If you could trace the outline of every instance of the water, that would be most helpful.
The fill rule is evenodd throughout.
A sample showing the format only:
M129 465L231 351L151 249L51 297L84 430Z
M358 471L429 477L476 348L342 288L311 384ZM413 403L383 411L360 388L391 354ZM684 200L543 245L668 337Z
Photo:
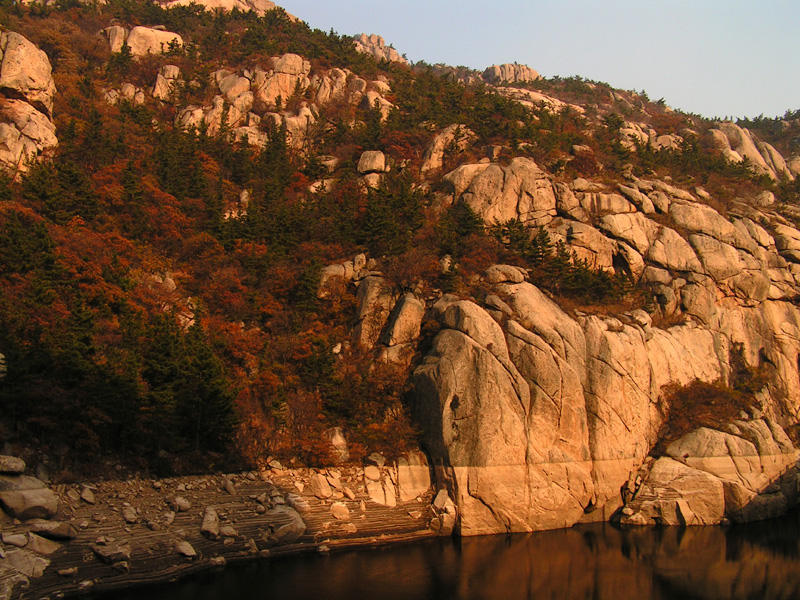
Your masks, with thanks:
M263 599L300 600L377 599L381 600L446 599L623 599L800 599L800 512L783 519L734 527L618 529L606 524L576 527L566 530L506 536L490 536L458 540L438 539L402 546L263 561L200 576L156 588L137 589L112 597L125 599L172 600Z

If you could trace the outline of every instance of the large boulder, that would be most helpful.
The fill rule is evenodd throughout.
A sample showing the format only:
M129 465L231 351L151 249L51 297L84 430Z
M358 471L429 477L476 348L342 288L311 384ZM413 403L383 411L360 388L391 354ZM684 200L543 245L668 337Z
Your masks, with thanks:
M58 496L53 492L41 481L33 477L21 475L0 475L0 505L7 514L14 518L25 520L38 518L49 519L56 515L59 503Z
M527 518L530 507L523 483L527 480L525 415L529 401L529 389L520 390L515 380L494 354L460 331L445 329L434 338L431 352L414 373L413 380L417 396L418 420L425 425L428 446L438 460L446 456L450 468L449 482L461 512L460 531L463 536L509 531L531 531Z
M422 320L425 312L425 305L414 294L409 292L399 299L393 309L381 340L384 345L393 346L411 343L419 337Z
M386 280L378 276L368 276L360 282L357 293L359 303L356 323L353 329L353 337L363 348L372 348L378 341L395 302L395 296L393 291Z
M20 98L48 117L52 115L53 101L56 89L52 74L51 64L46 54L20 34L13 32L1 32L0 37L0 92L8 98Z
M141 26L133 27L127 37L125 42L130 49L131 55L135 57L145 56L149 54L157 55L165 52L169 49L171 45L183 46L183 39L179 34L172 32L149 28Z
M635 500L627 507L629 514L622 519L622 524L641 525L651 525L655 524L688 526L695 525L715 525L720 523L725 515L725 496L722 482L711 474L687 466L669 457L662 457L655 462L646 480L639 489Z
M0 474L16 474L16 475L24 473L26 466L25 462L21 459L17 457L4 455L0 455Z
M4 31L0 36L0 93L5 97L0 104L0 166L13 171L26 171L31 161L55 148L58 143L55 126L50 119L56 88L52 77L50 63L45 53L39 50L20 34Z
M384 153L380 151L366 151L362 153L357 166L357 170L361 174L378 173L382 173L386 171L386 159Z
M798 481L794 448L782 428L770 419L738 419L727 426L728 432L702 427L687 433L667 447L666 456L657 460L629 505L623 523L633 524L702 525L719 523L724 517L741 522L752 521L780 516L797 503Z
M531 159L519 157L513 159L509 165L504 167L498 164L477 165L472 168L461 167L444 178L454 184L457 199L459 197L488 224L516 219L531 225L546 225L556 216L556 199L552 184L545 173Z

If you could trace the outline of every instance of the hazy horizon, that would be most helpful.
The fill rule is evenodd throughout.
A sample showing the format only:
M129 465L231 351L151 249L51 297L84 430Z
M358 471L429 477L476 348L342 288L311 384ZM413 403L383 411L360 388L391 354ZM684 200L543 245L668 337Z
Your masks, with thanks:
M546 76L576 76L604 82L618 89L645 91L652 100L664 99L668 106L707 117L775 117L800 107L800 54L796 50L796 31L800 21L796 6L785 0L768 0L757 4L736 0L671 0L664 2L624 0L547 2L506 0L489 5L475 0L443 0L433 3L410 0L378 6L366 0L287 0L277 3L315 28L351 35L377 33L410 60L465 66L481 70L493 64L520 62Z

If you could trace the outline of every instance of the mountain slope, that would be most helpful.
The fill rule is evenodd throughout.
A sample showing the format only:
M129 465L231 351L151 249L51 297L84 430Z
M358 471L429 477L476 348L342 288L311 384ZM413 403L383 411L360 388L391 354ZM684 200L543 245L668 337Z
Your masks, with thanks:
M264 464L272 455L318 465L334 461L333 427L343 428L353 461L377 451L393 456L422 442L437 462L451 469L443 478L460 505L462 533L567 526L587 514L608 516L621 505L618 492L656 446L667 443L672 387L701 381L735 385L730 349L741 345L744 363L763 372L767 384L742 402L793 433L800 404L795 346L797 233L793 223L797 165L784 131L711 122L599 83L570 79L543 80L522 69L491 69L494 85L441 73L439 68L373 60L348 38L310 29L278 8L259 15L113 1L105 5L16 8L3 13L3 24L46 52L57 91L52 110L58 142L37 145L41 160L21 168L16 150L1 190L0 348L8 367L0 392L2 438L76 471L93 467L96 457L109 452L132 467L174 471L237 463ZM461 425L470 433L452 438L454 399L483 417ZM7 84L4 103L14 105L25 91ZM497 478L490 456L501 456L507 471ZM725 428L728 411L707 425ZM445 365L461 365L452 381Z

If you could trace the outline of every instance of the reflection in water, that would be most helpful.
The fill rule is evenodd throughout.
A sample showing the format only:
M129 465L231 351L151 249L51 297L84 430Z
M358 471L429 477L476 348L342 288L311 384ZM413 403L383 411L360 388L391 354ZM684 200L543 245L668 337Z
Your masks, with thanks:
M234 568L156 589L136 590L118 597L128 598L209 600L222 598L251 599L342 599L363 598L394 599L499 598L503 600L528 599L618 599L635 597L657 599L800 599L800 512L783 519L722 529L717 527L617 529L605 524L524 535L491 536L458 540L441 539L412 545L269 561L243 568Z

